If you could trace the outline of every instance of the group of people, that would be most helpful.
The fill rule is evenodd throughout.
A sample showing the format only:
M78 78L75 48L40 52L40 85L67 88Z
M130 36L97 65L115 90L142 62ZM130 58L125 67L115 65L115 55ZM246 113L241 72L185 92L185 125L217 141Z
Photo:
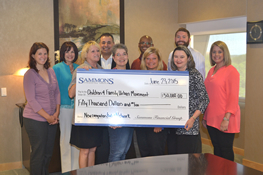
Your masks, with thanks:
M74 63L78 58L78 50L75 44L69 41L62 44L60 51L60 62L50 69L49 48L43 43L34 43L30 50L29 57L29 69L24 76L24 88L27 101L23 114L25 126L31 145L30 174L48 174L48 167L52 154L57 124L60 123L60 140L62 172L65 172L101 163L124 160L132 142L132 137L135 129L141 157L161 155L165 154L165 147L167 143L168 154L201 153L202 151L199 121L199 115L204 114L202 125L207 128L214 148L214 154L233 161L234 159L233 146L234 134L240 132L240 111L238 103L239 93L239 73L231 64L230 54L226 44L220 41L213 43L210 50L210 62L212 67L205 78L205 59L200 53L189 46L190 34L186 28L179 28L175 34L175 40L176 48L170 53L167 66L160 56L159 50L155 48L151 37L146 35L142 36L139 41L138 46L141 53L138 59L134 60L130 68L135 70L184 71L189 71L189 118L183 128L164 128L156 127L152 128L142 127L133 128L129 127L121 127L75 126L72 122L74 115L74 98L76 94L76 72L77 68L92 69L116 69L121 70L130 69L127 47L123 44L115 44L113 36L107 32L101 35L98 42L90 41L83 46L80 57L82 65L78 65Z

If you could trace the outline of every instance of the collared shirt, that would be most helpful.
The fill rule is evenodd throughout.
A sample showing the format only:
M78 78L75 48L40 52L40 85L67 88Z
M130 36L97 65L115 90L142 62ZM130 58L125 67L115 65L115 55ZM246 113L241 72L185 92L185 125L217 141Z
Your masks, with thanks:
M101 67L104 69L111 69L112 59L113 61L112 55L106 60L104 59L102 55L101 56Z
M194 49L189 46L188 47L188 48L190 51L193 57L195 63L195 67L201 74L203 78L203 82L205 79L205 59L203 55L201 53ZM173 51L169 54L168 63L168 70L171 71L172 71L171 66L171 59Z

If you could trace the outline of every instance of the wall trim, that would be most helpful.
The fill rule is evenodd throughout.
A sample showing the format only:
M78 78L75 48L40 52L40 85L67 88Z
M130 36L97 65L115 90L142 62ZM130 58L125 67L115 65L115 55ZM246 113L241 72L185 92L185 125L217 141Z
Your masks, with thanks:
M247 159L243 159L243 165L248 167L251 168L255 169L259 171L263 172L263 164L258 163Z
M18 161L20 162L16 162L6 163L0 164L0 171L3 171L15 169L21 169L22 167L22 161Z
M233 147L234 153L239 155L244 156L244 149L242 149L237 147ZM213 146L210 139L202 138L201 139L203 144L209 145L209 146L213 147Z

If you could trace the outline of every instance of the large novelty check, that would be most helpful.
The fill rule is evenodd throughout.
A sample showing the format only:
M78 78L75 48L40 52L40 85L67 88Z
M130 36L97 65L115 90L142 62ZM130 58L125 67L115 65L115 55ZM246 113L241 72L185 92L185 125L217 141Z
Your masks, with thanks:
M83 69L78 69L77 74L75 106L75 125L108 126L130 126L137 127L141 126L146 127L183 127L189 118L189 99L188 95L189 89L189 76L188 72L171 71L141 71L127 70L123 71L119 70L91 70L87 71Z

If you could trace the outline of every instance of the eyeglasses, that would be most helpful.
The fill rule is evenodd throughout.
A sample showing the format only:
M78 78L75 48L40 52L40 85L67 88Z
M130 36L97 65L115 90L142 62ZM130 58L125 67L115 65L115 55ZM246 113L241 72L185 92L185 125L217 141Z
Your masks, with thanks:
M152 45L152 43L148 42L141 42L138 44L144 45L144 44L148 45Z

